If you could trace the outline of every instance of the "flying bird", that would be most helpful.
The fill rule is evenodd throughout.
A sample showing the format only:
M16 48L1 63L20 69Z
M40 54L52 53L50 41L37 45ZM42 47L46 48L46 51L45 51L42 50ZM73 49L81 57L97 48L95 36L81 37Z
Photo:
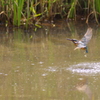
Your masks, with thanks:
M87 54L88 52L88 50L87 45L90 40L92 37L92 28L88 28L85 34L81 40L71 39L66 39L70 41L71 41L75 44L76 48L74 50L78 49L82 49L86 51Z

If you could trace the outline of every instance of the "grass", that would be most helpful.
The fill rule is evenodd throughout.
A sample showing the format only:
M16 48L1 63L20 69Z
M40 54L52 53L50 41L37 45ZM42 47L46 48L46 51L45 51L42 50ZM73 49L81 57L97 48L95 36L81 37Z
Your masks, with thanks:
M100 1L98 0L62 0L64 1L60 0L1 0L0 2L1 6L0 6L0 21L5 20L5 24L7 25L12 24L15 26L19 26L23 25L27 26L30 25L34 25L39 24L39 22L47 21L51 21L55 19L53 18L62 18L73 19L77 20L77 16L81 16L86 17L87 24L89 21L89 19L94 18L94 21L95 19L97 23L99 23L100 13ZM5 16L8 18L2 18L1 16ZM3 13L1 13L1 12L5 12Z
M25 0L13 0L13 3L14 7L13 5L14 10L13 8L14 12L13 10L14 14L13 17L14 15L13 21L14 25L20 26L20 24L21 16L23 12L22 13L23 9L23 8ZM27 4L27 6L28 6L28 5Z

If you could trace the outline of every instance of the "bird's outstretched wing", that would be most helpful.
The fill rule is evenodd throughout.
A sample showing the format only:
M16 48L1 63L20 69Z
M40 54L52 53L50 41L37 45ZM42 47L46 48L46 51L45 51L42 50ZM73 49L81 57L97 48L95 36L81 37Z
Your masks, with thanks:
M92 36L92 28L88 28L87 31L84 36L81 40L81 42L83 42L86 46L90 40Z

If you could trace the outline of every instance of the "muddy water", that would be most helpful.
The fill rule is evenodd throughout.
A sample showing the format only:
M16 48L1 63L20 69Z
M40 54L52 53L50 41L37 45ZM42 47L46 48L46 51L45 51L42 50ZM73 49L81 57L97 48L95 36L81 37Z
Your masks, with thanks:
M94 30L93 33L94 33L92 38L88 45L89 53L87 54L82 50L78 50L74 51L74 45L70 42L65 39L68 38L75 38L79 39L83 36L87 29L87 27L79 29L79 28L72 27L68 28L67 26L60 27L58 26L53 28L45 26L41 29L38 29L37 32L33 31L29 31L17 29L15 29L11 31L5 30L5 31L1 29L0 36L0 99L3 100L100 100L100 62L100 29Z

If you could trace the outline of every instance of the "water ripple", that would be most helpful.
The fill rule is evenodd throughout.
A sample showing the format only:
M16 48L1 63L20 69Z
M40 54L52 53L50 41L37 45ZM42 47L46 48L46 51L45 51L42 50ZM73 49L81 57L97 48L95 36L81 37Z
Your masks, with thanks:
M95 62L89 63L85 62L87 63L81 63L69 66L69 68L67 68L67 70L72 71L74 73L86 74L87 75L91 74L92 75L100 73L100 62Z
M49 66L47 70L46 68L47 71L53 72L57 71L57 67L53 67Z

